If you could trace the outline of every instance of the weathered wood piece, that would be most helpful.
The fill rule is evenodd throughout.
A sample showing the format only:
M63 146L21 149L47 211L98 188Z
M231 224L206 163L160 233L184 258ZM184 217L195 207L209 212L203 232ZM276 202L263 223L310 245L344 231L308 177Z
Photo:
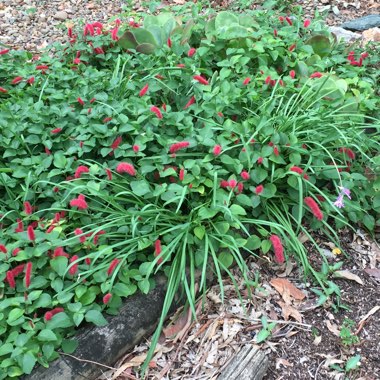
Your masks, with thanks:
M156 278L156 287L148 295L138 294L127 299L121 309L117 316L111 316L107 317L109 324L103 327L89 326L85 326L78 331L76 338L79 342L79 346L73 354L76 358L97 362L105 365L112 366L123 355L134 347L145 336L151 334L154 330L160 317L166 291L166 282L164 278ZM96 378L107 369L96 364L75 359L71 357L62 355L60 358L50 363L50 368L38 367L28 376L24 376L24 379L31 380L87 380Z
M259 347L249 344L247 344L238 352L226 367L217 380L261 380L265 374L269 366L268 356Z

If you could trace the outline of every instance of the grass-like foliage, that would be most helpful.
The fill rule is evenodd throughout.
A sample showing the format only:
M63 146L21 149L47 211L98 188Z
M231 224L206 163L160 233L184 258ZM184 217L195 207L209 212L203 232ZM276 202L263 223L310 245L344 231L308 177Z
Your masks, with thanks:
M364 52L338 44L320 22L280 16L264 11L236 14L228 12L198 16L195 5L192 13L175 19L170 13L147 17L139 23L90 24L69 30L68 42L38 56L23 51L0 51L0 209L1 213L0 248L0 379L30 373L37 362L45 366L58 355L58 349L73 353L77 343L67 337L84 321L104 325L103 309L115 315L123 299L139 290L146 293L154 286L154 274L162 270L168 277L168 288L163 313L155 339L177 292L182 289L193 312L199 291L204 291L209 273L222 285L222 274L230 275L229 266L238 265L249 287L255 284L246 266L246 255L256 255L281 264L293 256L315 282L322 295L326 289L326 278L309 264L307 251L298 238L301 232L314 242L311 231L317 229L338 245L337 229L358 223L371 232L379 222L380 201L379 188L379 100L376 91L378 53L375 47Z

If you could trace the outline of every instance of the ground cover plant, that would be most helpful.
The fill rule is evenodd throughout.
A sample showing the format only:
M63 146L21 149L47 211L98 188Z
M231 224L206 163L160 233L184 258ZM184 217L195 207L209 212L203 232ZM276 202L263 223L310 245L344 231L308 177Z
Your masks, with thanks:
M191 12L178 17L166 13L126 23L117 19L108 25L94 23L68 29L68 42L36 57L28 52L1 50L0 89L0 174L1 198L0 265L0 378L17 377L32 370L36 363L47 366L60 348L69 353L75 351L74 329L84 323L106 324L102 311L115 315L123 299L139 290L146 293L154 286L153 274L162 271L168 276L168 289L160 327L178 289L182 290L193 309L198 290L205 290L207 272L212 269L218 282L232 264L239 266L248 285L254 286L254 279L245 266L245 255L257 255L281 264L292 254L313 280L322 300L340 293L320 268L314 268L308 263L307 251L298 238L301 232L314 241L310 231L318 229L338 245L337 229L358 222L371 232L379 222L379 99L376 93L378 51L338 44L321 22L262 11L240 14L228 12L199 16L195 5Z

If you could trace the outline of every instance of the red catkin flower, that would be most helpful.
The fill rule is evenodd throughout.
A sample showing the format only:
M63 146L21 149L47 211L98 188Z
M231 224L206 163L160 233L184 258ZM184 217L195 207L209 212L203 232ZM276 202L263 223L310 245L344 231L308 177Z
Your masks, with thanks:
M32 262L28 262L26 265L25 278L25 284L26 288L30 288L29 287L31 283L31 278L32 266Z
M263 162L263 157L259 157L257 160L257 164L261 165Z
M112 117L106 117L103 119L103 123L107 123L112 120Z
M15 278L16 277L24 271L25 264L21 264L17 266L12 270L12 273Z
M98 241L100 236L105 234L105 231L103 230L101 230L95 234L93 241L93 242L96 246L98 243Z
M7 281L10 287L14 289L16 286L16 285L13 273L12 271L7 271L6 276Z
M23 78L24 77L18 76L14 78L11 83L12 84L14 85L17 84L23 80Z
M252 79L248 77L244 79L243 84L244 85L248 85L250 82L251 80Z
M51 320L53 316L59 313L64 312L64 309L60 307L57 307L52 310L45 313L44 317L45 321L47 321Z
M291 26L293 25L292 21L289 17L285 17L286 22Z
M114 150L116 150L118 148L122 141L122 137L120 136L118 136L111 145L111 149Z
M220 155L222 151L222 147L219 145L215 145L213 149L213 153L215 156Z
M289 170L296 173L301 174L303 173L303 169L301 169L301 168L297 166L294 166L289 169Z
M278 35L278 33L276 29L273 30L274 37L277 37Z
M19 248L15 248L12 252L12 256L17 256L17 255L21 250L21 248L17 247Z
M72 265L69 270L69 274L71 275L75 275L77 273L78 269L78 264L76 263ZM76 255L75 255L71 257L69 263L70 261L70 264L74 262L80 258Z
M53 134L57 134L62 131L62 128L54 128L56 129L51 130L52 135Z
M135 153L138 153L140 149L140 146L138 145L133 145L132 148Z
M0 55L4 55L8 53L10 50L11 49L2 49L4 50L0 50Z
M230 179L228 182L228 186L232 189L234 189L237 185L237 181L234 179Z
M45 70L49 69L49 66L47 65L37 65L36 68L36 70Z
M113 272L119 263L120 261L120 260L116 258L114 259L113 259L107 271L107 275L110 276Z
M167 44L170 49L172 46L172 42L170 38L167 39Z
M82 235L84 236L79 236L79 239L80 243L84 243L86 241L86 237L87 236L83 235L83 230L79 228L77 228L74 230L74 234L77 235L75 236Z
M311 20L310 19L306 19L303 24L304 28L308 28L310 26Z
M296 44L292 44L289 48L290 53L291 52L296 48Z
M161 112L159 108L155 106L152 106L150 109L150 111L156 114L157 118L162 119L163 117Z
M0 93L6 93L9 91L5 89L6 88L0 87Z
M29 225L27 228L27 233L29 240L34 241L35 241L35 233L32 225Z
M279 156L279 151L277 146L274 146L273 151L273 152L275 156Z
M194 79L199 82L199 83L204 85L208 85L210 83L206 80L208 79L206 79L200 75L196 75L192 77L194 78L192 79Z
M89 172L89 168L85 166L79 166L76 170L74 176L77 179L79 179L83 173L87 173Z
M144 96L147 92L149 88L149 85L147 84L140 90L139 95L140 97Z
M194 96L192 96L188 102L186 104L184 108L185 109L189 108L190 106L196 102L196 100Z
M81 97L78 97L77 100L80 105L84 106L85 103Z
M77 196L79 197L70 201L70 206L72 207L76 207L79 209L87 209L88 207L88 205L86 201L85 200L85 196L81 194Z
M276 260L280 264L284 262L285 260L283 249L283 246L280 238L276 235L271 235L270 240L272 244Z
M322 77L323 74L319 72L316 72L312 74L311 73L310 78L318 78Z
M174 153L182 149L189 147L190 143L186 141L182 141L182 142L175 143L170 146L169 151L170 153Z
M23 221L21 219L17 219L17 228L15 230L16 233L21 232L25 231L24 230Z
M189 49L187 54L189 58L190 57L191 57L196 53L196 49L192 47L192 48Z
M316 218L317 219L321 221L322 219L323 221L323 214L315 200L311 197L306 197L305 199L304 197L304 202L310 209L313 214Z
M4 246L6 245L0 244L0 252L5 253L6 255L7 251L7 248Z
M339 152L343 153L352 160L354 160L356 156L354 152L349 148L344 147L339 149Z
M31 77L27 80L27 83L31 85L35 82L35 78L33 76Z
M245 185L241 182L240 181L237 185L237 191L239 194L243 192L244 186Z
M250 174L246 171L242 171L240 174L242 178L242 179L247 180L251 179L250 178Z
M53 258L56 257L63 256L68 258L69 256L66 252L65 254L63 247L57 247L56 249L55 247L53 254Z
M324 196L317 194L316 197L320 202L325 202L326 200Z
M118 39L118 33L119 29L120 28L116 27L115 28L111 30L111 36L112 40L117 41Z
M29 201L25 201L24 204L24 211L27 215L31 215L32 213L32 207Z
M255 193L258 195L262 193L264 189L263 185L258 185L255 189Z
M158 238L155 242L155 254L156 256L160 254L161 254L162 251L161 242Z
M183 181L185 174L185 170L184 169L180 169L179 175L179 179L182 181Z
M106 293L108 294L104 295L103 300L103 304L108 304L112 297L112 294L110 293Z
M126 173L132 176L134 176L136 175L136 171L133 165L129 163L123 162L122 162L117 165L116 170L119 174Z
M43 149L45 149L45 153L48 155L51 155L51 151L46 147Z
M166 105L164 102L162 105L162 108L165 112L166 110Z
M278 18L281 23L283 23L285 19L283 16L279 16Z
M294 70L292 70L289 72L289 76L293 79L294 79L296 74Z
M105 170L108 178L110 180L112 180L112 173L110 169L106 168Z
M265 84L268 84L266 85L270 84L271 80L271 76L267 76L265 80Z

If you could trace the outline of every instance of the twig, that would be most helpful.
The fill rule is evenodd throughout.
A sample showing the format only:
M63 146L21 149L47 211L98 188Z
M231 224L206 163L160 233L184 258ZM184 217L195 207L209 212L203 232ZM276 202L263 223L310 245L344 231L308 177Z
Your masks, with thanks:
M62 355L68 356L81 362L86 362L98 365L112 370L116 370L118 369L98 362L97 362L85 359L81 359L73 355L61 352L59 353Z
M326 360L325 358L324 360L322 360L320 364L318 366L316 372L314 376L314 380L317 380L318 374L321 367Z
M288 324L298 326L306 327L310 329L311 327L312 329L312 325L297 322L280 320L275 320L267 319L267 322L273 323L272 322L280 324ZM253 318L246 318L246 320L254 322L261 322L261 319Z

